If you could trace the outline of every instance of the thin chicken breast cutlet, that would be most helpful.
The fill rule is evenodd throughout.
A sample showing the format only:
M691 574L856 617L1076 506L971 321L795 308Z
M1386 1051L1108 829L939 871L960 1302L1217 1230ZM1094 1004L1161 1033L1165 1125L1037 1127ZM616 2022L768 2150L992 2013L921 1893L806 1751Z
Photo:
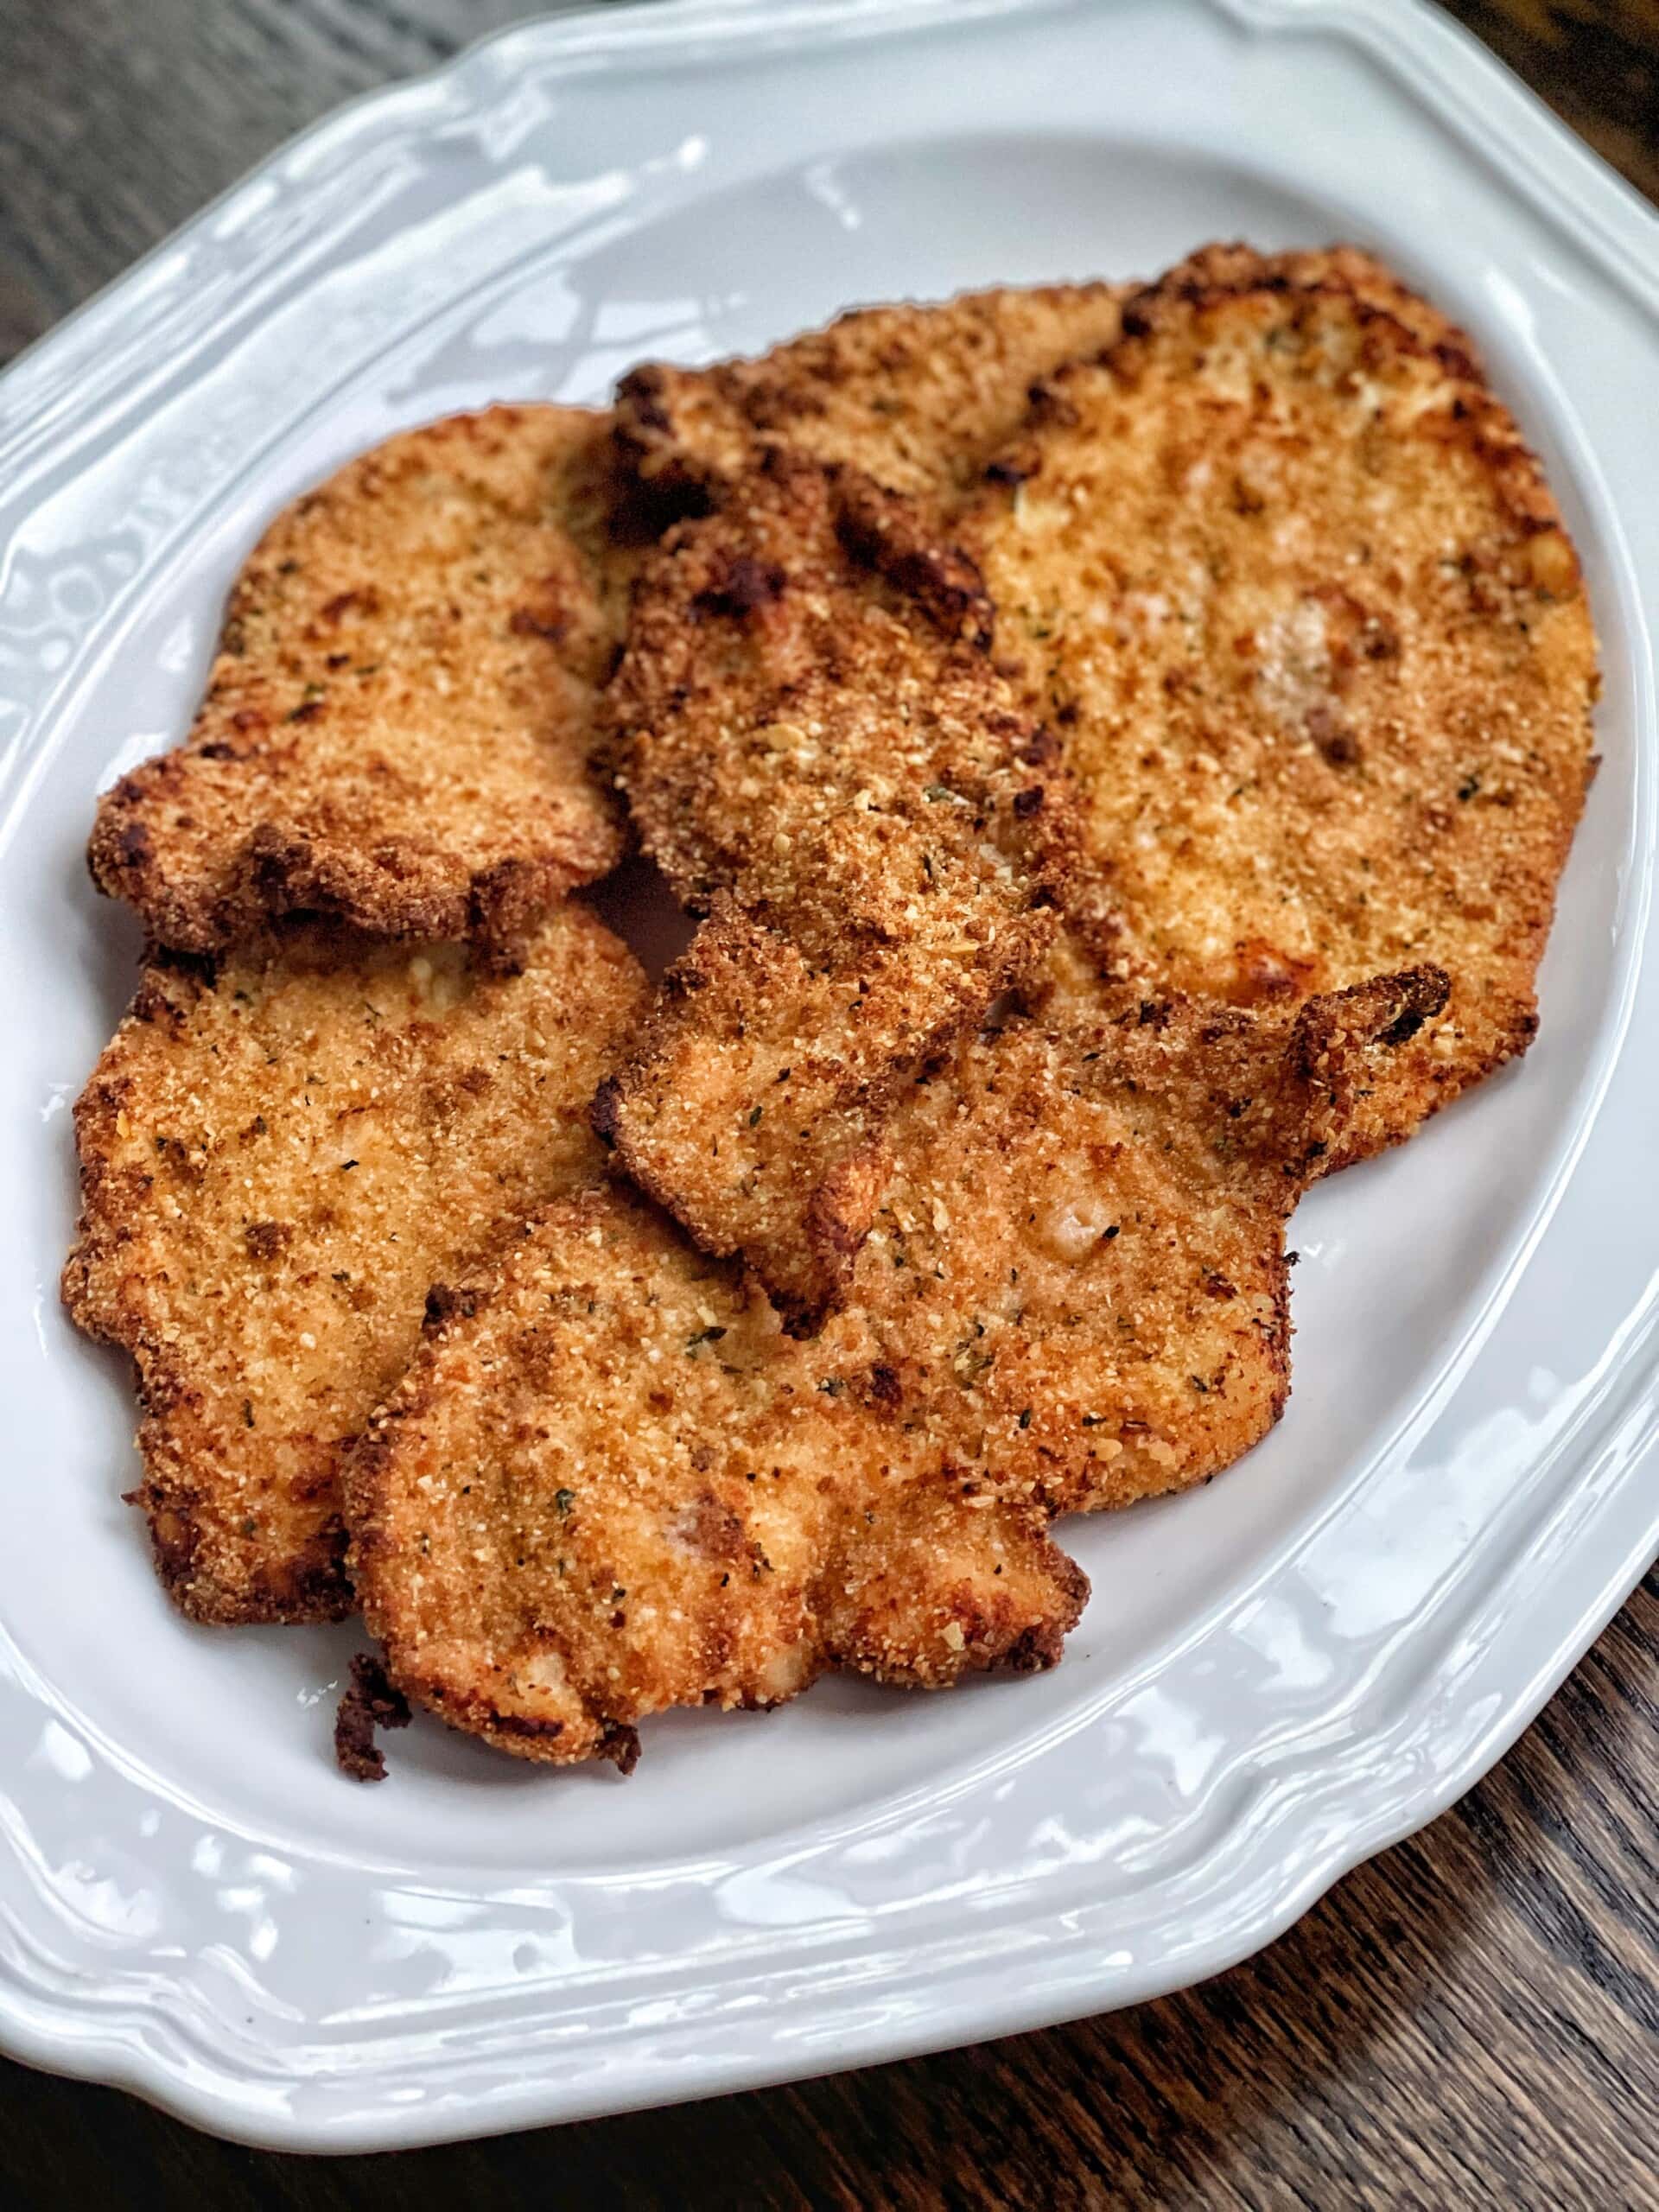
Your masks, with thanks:
M1028 711L1059 730L1081 794L1086 863L1076 880L1101 883L1097 948L1106 971L1150 990L1288 1006L1381 971L1432 959L1454 978L1446 1011L1395 1062L1350 1155L1408 1135L1427 1113L1526 1046L1535 1028L1535 976L1589 775L1597 645L1576 557L1536 462L1450 329L1420 302L1391 310L1341 282L1294 283L1279 264L1236 249L1189 264L1129 303L1117 346L1058 373L957 524L997 607L997 652Z
M632 956L585 909L561 906L532 933L517 976L483 973L461 946L387 947L328 925L287 925L213 964L156 958L75 1110L84 1210L62 1289L77 1325L134 1355L143 1408L139 1502L149 1515L159 1571L176 1603L196 1619L225 1623L332 1618L352 1610L337 1476L340 1448L391 1387L416 1347L429 1285L486 1245L493 1223L588 1182L603 1161L587 1122L592 1090L642 1013L647 986Z
M408 1376L352 1455L348 1474L354 1580L396 1687L452 1724L520 1757L564 1763L605 1756L632 1766L639 1719L675 1705L776 1706L830 1668L855 1669L899 1684L940 1688L973 1669L1052 1665L1088 1589L1029 1509L974 1500L877 1405L828 1392L805 1348L787 1338L758 1284L692 1248L664 1216L616 1186L546 1209L493 1276L443 1294Z
M623 378L616 393L617 441L643 484L719 500L775 448L854 468L877 482L947 508L980 489L986 469L1025 423L1032 387L1069 362L1095 357L1121 337L1122 303L1142 289L1138 283L1092 283L984 289L934 303L903 303L858 308L757 356L692 368L647 363ZM1230 286L1267 268L1286 283L1336 283L1392 311L1429 340L1469 348L1467 340L1376 259L1348 245L1262 257L1246 246L1210 245L1180 266L1187 276Z
M632 551L619 525L610 416L557 406L501 406L403 434L358 459L276 519L235 583L205 698L188 741L125 776L101 798L88 856L99 886L135 906L152 941L191 952L215 952L289 911L316 911L383 936L469 939L509 962L534 922L568 888L605 874L622 842L613 804L590 772L594 701L619 650Z
M638 1050L601 1096L599 1123L631 1175L715 1255L743 1254L798 1326L813 1325L842 1287L885 1173L882 1130L892 1098L910 1072L1042 963L1071 850L1069 804L1051 741L1015 712L984 648L987 613L972 569L938 543L918 509L865 480L775 455L716 513L672 532L637 588L627 650L610 693L618 765L643 842L683 900L710 917L668 981Z
M1172 547L1188 582L1249 601L1258 570L1236 550L1230 570L1206 541L1237 520L1205 493L1211 435L1227 436L1201 346L1157 378L1120 378L1117 414L1103 423L1065 418L1066 403L1041 397L1023 438L989 463L993 487L957 512L995 589L1031 587L998 626L998 672L1018 685L1029 715L1056 726L1089 799L1084 864L1052 873L1102 966L1145 988L1281 1004L1440 953L1467 968L1459 1004L1476 1007L1467 1025L1454 1014L1411 1052L1395 1057L1386 1096L1354 1124L1348 1157L1404 1135L1473 1065L1491 1064L1530 1033L1531 977L1585 774L1593 645L1580 603L1569 612L1559 651L1544 650L1546 789L1539 826L1510 836L1514 793L1498 791L1461 870L1451 927L1436 908L1433 839L1427 852L1409 845L1412 765L1423 758L1423 725L1453 694L1458 639L1468 627L1455 610L1431 610L1421 643L1438 658L1427 695L1402 718L1389 703L1392 798L1378 799L1378 761L1338 778L1338 806L1327 789L1354 733L1319 712L1286 743L1268 729L1268 774L1221 791L1224 753L1206 749L1213 707L1240 680L1242 629L1222 643L1182 623L1147 653L1155 682L1141 682L1141 640L1119 617L1112 668L1121 695L1090 710L1085 685L1066 682L1033 650L1047 642L1049 605L1020 565L1040 559L1075 613L1076 656L1094 655L1100 585L1138 561L1149 577ZM645 374L625 391L618 421L640 467L695 482L724 503L723 523L748 532L755 456L803 451L924 494L909 513L959 503L966 474L985 464L982 435L992 419L1008 420L1015 388L995 365L1032 357L988 337L1012 315L1014 330L1057 327L1046 294L1036 325L1020 324L1019 293L942 308L872 311L753 362ZM880 1194L887 1153L849 1141L840 1177L822 1175L805 1131L847 1132L829 1111L772 1117L765 1140L769 1165L757 1179L754 1146L741 1136L747 1118L772 1111L746 1048L729 1078L728 1039L747 1039L792 998L798 1038L831 1017L794 980L766 979L753 961L742 991L718 990L712 964L691 959L678 975L645 1049L618 1083L632 1109L619 1124L623 1160L641 1181L717 1249L744 1249L809 1326L845 1287L847 1262ZM1241 433L1244 445L1284 442L1294 512L1279 533L1283 564L1301 573L1287 647L1277 631L1260 639L1270 693L1274 652L1285 682L1318 690L1318 670L1297 671L1297 641L1329 621L1331 683L1355 692L1382 685L1395 633L1370 628L1353 583L1330 583L1392 528L1423 539L1445 520L1434 498L1433 440L1419 429L1416 459L1357 453L1365 404L1337 363L1315 391L1283 374L1288 397L1252 385ZM1480 416L1471 494L1463 505L1487 507L1530 488L1522 531L1566 548L1539 517L1552 509L1514 432L1480 384L1467 339L1373 258L1347 247L1263 257L1245 247L1207 247L1138 298L1275 302L1281 325L1321 314L1333 330L1394 334L1393 356L1454 387L1456 409ZM747 864L727 856L766 836L774 800L771 785L739 753L736 778L697 773L733 734L717 702L713 741L689 716L684 659L706 649L684 616L684 594L662 627L638 623L616 690L624 780L647 843L655 846L683 895L704 900ZM876 730L885 705L880 680L840 658L833 634L820 650L839 713L820 726L838 749L860 711ZM1062 483L1053 547L1033 556L1024 541L1031 472L1054 443L1077 470ZM1053 389L1094 391L1134 349L1122 339L1116 302L1090 307L1096 332L1119 341L1098 362L1062 369ZM776 1254L802 1222L831 1256L791 1283ZM1150 487L1122 545L1116 471L1135 484L1134 453ZM1170 604L1141 580L1121 593L1132 618ZM932 396L931 363L957 397L909 412L912 386ZM972 594L971 569L954 560L945 530L929 528L963 593ZM874 369L897 384L892 413L869 404ZM1301 951L1287 952L1282 909L1299 903ZM1193 482L1158 509L1158 484L1189 467ZM1183 964L1160 957L1167 940L1204 935ZM779 1185L819 1210L772 1211ZM1166 724L1180 722L1186 753L1164 745ZM826 777L823 744L801 767ZM791 1081L800 1054L775 1055ZM1208 902L1192 913L1189 875ZM1394 556L1374 564L1398 581Z
M855 1344L895 1417L970 1480L1055 1514L1118 1506L1216 1474L1255 1445L1281 1414L1288 1390L1290 1331L1283 1227L1299 1198L1349 1146L1389 1064L1446 1002L1447 978L1426 965L1308 1001L1294 1020L1190 1001L1057 992L1047 1005L967 1040L903 1101L893 1119L893 1172L824 1347L831 1355Z
M1042 1534L1050 1513L1120 1504L1215 1473L1256 1441L1279 1414L1287 1387L1285 1217L1338 1145L1376 1067L1443 1002L1446 979L1427 969L1312 1003L1294 1024L1171 1002L1024 1016L963 1044L899 1109L898 1171L857 1262L853 1295L812 1342L790 1338L753 1279L694 1249L669 1220L620 1187L556 1202L496 1267L435 1295L421 1352L347 1461L353 1574L395 1686L456 1726L528 1758L633 1760L639 1720L676 1704L776 1705L831 1666L938 1688L976 1668L1052 1664L1087 1592L1082 1577Z
M1119 335L1120 305L1133 286L1093 283L988 289L937 304L877 306L847 313L826 327L790 340L755 359L734 359L696 369L648 363L622 378L616 397L618 441L645 483L717 497L745 478L772 448L855 467L886 486L932 499L976 485L984 465L1021 423L1030 385L1066 361L1099 350Z

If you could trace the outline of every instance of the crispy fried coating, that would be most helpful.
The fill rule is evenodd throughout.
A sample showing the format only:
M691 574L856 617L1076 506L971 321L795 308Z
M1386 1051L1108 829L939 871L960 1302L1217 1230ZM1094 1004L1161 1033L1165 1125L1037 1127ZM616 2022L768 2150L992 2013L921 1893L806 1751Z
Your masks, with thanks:
M1146 297L1154 293L1167 298L1255 289L1345 291L1363 305L1381 309L1405 326L1421 344L1441 353L1460 373L1478 378L1482 372L1472 340L1436 305L1409 288L1393 269L1363 250L1347 244L1266 254L1242 242L1206 244L1165 272L1153 285L1126 289L1125 305L1135 303L1138 314Z
M413 1700L516 1756L561 1764L605 1757L632 1767L640 1719L676 1705L776 1706L830 1668L852 1669L905 1686L942 1687L976 1669L1050 1666L1088 1591L1030 1510L964 1493L873 1393L830 1387L810 1347L786 1338L766 1298L734 1268L699 1254L664 1216L619 1185L560 1201L541 1212L495 1274L442 1294L410 1373L353 1452L346 1474L353 1573L393 1682Z
M1297 1016L1065 995L963 1044L907 1096L894 1122L896 1169L856 1264L853 1295L810 1342L791 1338L753 1278L694 1249L666 1218L620 1185L557 1201L529 1223L498 1267L434 1294L421 1352L346 1461L353 1576L396 1687L454 1725L526 1758L633 1762L639 1720L671 1705L780 1703L831 1666L936 1687L976 1668L1052 1664L1087 1592L1082 1576L1041 1534L1050 1514L1114 1507L1199 1480L1237 1459L1279 1417L1288 1385L1285 1219L1363 1108L1378 1065L1444 1004L1446 978L1427 968L1312 1001Z
M1082 789L1085 853L1103 878L1099 950L1107 969L1151 991L1283 1004L1429 959L1455 978L1446 1014L1396 1059L1347 1157L1409 1134L1425 1115L1525 1046L1535 1027L1535 975L1589 774L1596 643L1576 557L1536 463L1448 324L1376 275L1268 261L1231 249L1199 257L1128 305L1118 345L1054 378L981 498L957 518L998 609L997 649L1032 713L1053 719Z
M508 978L481 971L461 946L392 947L327 925L288 925L217 964L154 959L75 1111L84 1209L62 1291L77 1325L132 1352L143 1407L141 1487L162 1578L182 1610L204 1622L284 1621L336 1617L351 1610L337 1479L340 1448L397 1379L416 1345L428 1286L486 1242L493 1222L587 1182L603 1158L587 1123L593 1088L644 1007L648 988L632 957L582 906L571 904L550 915L529 941L523 972Z
M1283 1225L1300 1196L1351 1143L1381 1075L1446 1002L1447 978L1426 966L1311 1001L1294 1016L1175 1001L1058 992L1046 1006L969 1040L909 1096L893 1122L895 1167L856 1265L849 1298L818 1348L852 1381L861 1358L900 1423L969 1481L1060 1513L1117 1506L1207 1478L1234 1462L1279 1418L1288 1387L1289 1324Z
M617 391L618 439L645 481L718 496L750 473L766 451L781 447L828 463L849 465L884 486L930 498L972 486L992 456L1022 423L1030 385L1070 359L1096 353L1118 337L1120 302L1133 287L1098 283L981 291L936 304L880 306L854 311L760 356L691 369L651 363L623 378Z
M647 363L621 379L616 398L617 437L629 463L645 484L720 498L777 448L855 468L880 484L947 505L978 490L985 471L1026 422L1031 389L1070 362L1094 358L1122 336L1122 305L1143 288L1133 283L1095 283L987 289L935 303L885 305L853 310L759 357L692 368ZM1472 361L1470 340L1371 256L1348 245L1263 257L1244 246L1221 244L1203 248L1172 271L1164 283L1233 289L1263 276L1287 285L1335 284L1394 313L1427 343L1453 346Z
M907 500L858 480L777 456L715 514L674 532L638 588L627 651L611 692L619 764L641 839L688 904L713 913L667 983L637 1052L601 1096L598 1124L631 1175L715 1255L743 1254L799 1327L810 1327L838 1295L881 1182L886 1114L906 1077L1043 960L1073 845L1069 798L1052 740L1017 713L983 646L987 617L976 576Z
M555 406L499 406L400 435L361 457L277 517L235 583L205 698L188 741L125 776L101 798L88 856L97 882L136 906L153 941L191 952L216 952L288 912L314 910L381 936L474 940L510 961L533 922L568 888L601 875L619 856L621 832L611 799L589 770L596 699L620 645L632 550L613 528L614 457L608 416Z

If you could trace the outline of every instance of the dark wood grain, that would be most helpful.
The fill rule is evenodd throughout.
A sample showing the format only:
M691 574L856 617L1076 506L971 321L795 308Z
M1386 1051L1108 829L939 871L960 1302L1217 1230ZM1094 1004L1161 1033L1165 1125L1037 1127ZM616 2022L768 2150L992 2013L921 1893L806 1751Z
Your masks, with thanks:
M1457 0L1448 9L1510 66L1591 145L1648 196L1659 201L1659 6L1655 0Z
M0 2202L27 2208L151 2202L220 2212L350 2212L392 2205L818 2208L1633 2208L1659 2206L1659 1580L1651 1578L1508 1758L1449 1815L1349 1878L1268 1953L1193 1991L1133 2012L962 2052L695 2107L411 2155L327 2163L275 2158L214 2144L116 2094L0 2067ZM0 0L0 359L44 329L292 131L346 96L442 59L466 39L537 11L497 0ZM1456 13L1633 181L1659 199L1659 6L1655 0L1457 0Z

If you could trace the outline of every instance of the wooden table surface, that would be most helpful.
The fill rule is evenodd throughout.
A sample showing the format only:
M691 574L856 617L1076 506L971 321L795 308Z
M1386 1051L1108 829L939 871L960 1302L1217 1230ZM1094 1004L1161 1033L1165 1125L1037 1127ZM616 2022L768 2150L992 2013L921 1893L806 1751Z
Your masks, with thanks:
M222 2146L118 2094L0 2066L0 2200L24 2208L137 2202L312 2212L406 2204L927 2207L1201 2206L1619 2208L1659 2205L1659 1765L1656 1754L1659 1585L1652 1576L1519 1745L1485 1782L1433 1827L1352 1874L1268 1953L1197 1989L1135 2011L961 2052L683 2109L403 2156L313 2162ZM343 98L443 59L467 39L537 11L506 0L0 0L0 360L47 327L283 138ZM1637 185L1659 200L1659 6L1655 0L1456 0L1459 14Z

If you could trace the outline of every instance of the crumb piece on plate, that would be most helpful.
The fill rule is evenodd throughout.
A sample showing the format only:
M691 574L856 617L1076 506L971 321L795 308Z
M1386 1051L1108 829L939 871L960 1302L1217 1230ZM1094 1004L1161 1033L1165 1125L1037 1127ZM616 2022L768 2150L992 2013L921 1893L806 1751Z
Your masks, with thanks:
M407 1699L390 1681L381 1661L371 1654L358 1653L351 1660L349 1686L339 1702L334 1726L334 1748L337 1765L349 1778L371 1783L386 1777L386 1757L376 1740L377 1730L401 1728L409 1725L412 1716Z

